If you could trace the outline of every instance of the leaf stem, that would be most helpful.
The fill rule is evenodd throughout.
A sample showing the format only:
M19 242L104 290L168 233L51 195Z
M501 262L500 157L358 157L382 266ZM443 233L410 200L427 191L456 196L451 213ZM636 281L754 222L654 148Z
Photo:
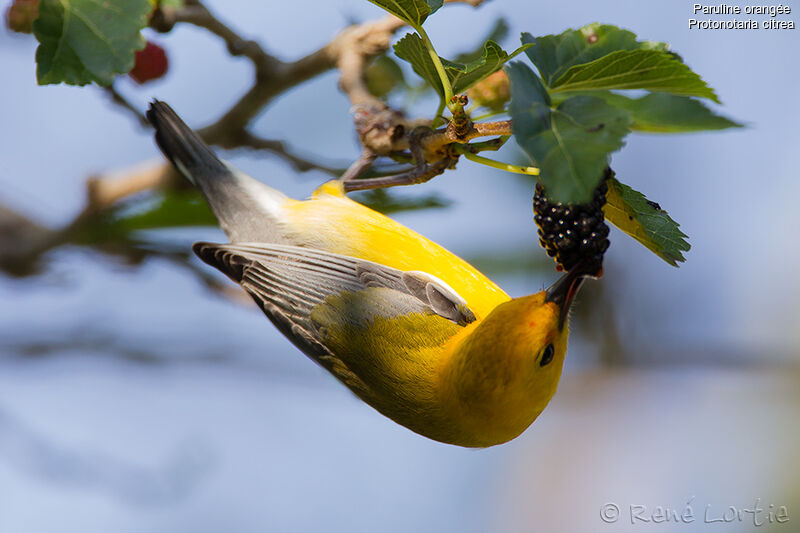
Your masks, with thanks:
M533 167L526 167L514 165L497 161L472 153L466 146L460 145L454 145L455 150L471 161L498 169L514 173L534 176L538 176L540 172L539 168Z
M440 58L436 52L434 47L429 37L421 25L414 28L420 35L439 76L443 87L444 95L442 104L448 105L453 96L453 90Z
M465 148L474 154L484 151L497 151L505 144L510 137L506 135L487 141L471 143L464 145Z
M435 116L432 123L432 128L436 128L443 123L446 122L446 118L443 115L445 107L445 100L441 99Z

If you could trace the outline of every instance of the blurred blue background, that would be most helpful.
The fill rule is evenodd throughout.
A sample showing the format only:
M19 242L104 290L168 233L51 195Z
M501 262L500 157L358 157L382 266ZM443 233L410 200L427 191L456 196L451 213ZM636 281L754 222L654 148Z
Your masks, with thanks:
M447 6L425 25L445 58L473 47L498 17L505 17L512 29L505 48L514 48L520 30L540 36L597 21L626 27L644 39L667 41L721 96L721 113L747 124L747 129L674 136L634 135L612 161L618 177L660 203L689 235L692 248L680 270L671 267L615 229L603 279L586 288L577 302L567 366L557 395L536 423L516 441L487 450L465 450L426 440L384 418L358 400L282 338L254 306L219 297L175 261L155 258L133 266L88 248L61 247L48 254L43 272L25 277L0 276L0 532L211 531L635 531L653 527L666 531L752 531L750 515L726 524L706 523L731 507L744 508L787 506L789 522L762 527L795 532L800 525L800 354L800 288L795 274L800 265L798 68L799 30L688 30L691 2L584 1L538 4L522 0L494 0L476 11L464 5ZM36 86L33 38L0 31L0 61L5 73L0 104L0 203L47 227L69 223L84 206L86 177L160 157L150 135L95 88ZM532 183L464 160L456 170L401 195L436 192L452 201L450 208L400 213L397 219L481 266L515 297L539 290L557 277L537 245L531 211ZM118 87L142 109L153 96L169 102L193 126L207 125L238 98L252 80L248 62L228 57L220 41L199 29L182 25L168 35L149 35L168 50L171 64L167 78L140 88L123 79ZM287 61L319 48L348 23L382 17L380 10L363 0L296 1L282 4L216 0L207 3L222 19ZM333 70L276 99L255 123L256 132L338 165L359 156L347 100L337 89ZM295 197L303 197L328 176L315 171L299 175L277 157L240 152L226 154L235 164ZM683 509L691 498L694 523L630 523L630 505ZM195 240L224 238L217 230L191 228L156 236L186 249ZM431 115L436 102L426 97L412 103L412 115ZM620 506L620 519L606 525L600 511L607 502Z

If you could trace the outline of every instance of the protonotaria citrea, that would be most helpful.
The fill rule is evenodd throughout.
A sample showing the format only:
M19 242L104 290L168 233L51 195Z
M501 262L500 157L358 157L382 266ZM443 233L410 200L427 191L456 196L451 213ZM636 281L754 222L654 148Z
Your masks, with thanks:
M166 103L155 101L146 115L156 130L156 142L167 157L204 195L232 244L196 243L193 249L200 258L242 285L278 329L298 347L378 411L419 434L442 442L469 447L485 447L507 442L522 433L544 409L555 392L563 366L568 337L567 312L583 278L576 266L548 290L514 300L471 265L433 242L385 216L347 198L336 180L320 186L307 201L297 201L223 163Z

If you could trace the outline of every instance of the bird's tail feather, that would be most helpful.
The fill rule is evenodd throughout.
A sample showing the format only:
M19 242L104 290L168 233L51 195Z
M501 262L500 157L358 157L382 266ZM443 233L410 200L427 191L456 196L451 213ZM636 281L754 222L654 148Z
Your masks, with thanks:
M280 217L281 209L287 198L284 194L236 170L218 158L198 134L188 127L168 104L154 99L145 115L155 129L155 139L161 150L179 171L202 192L231 242L284 242L276 223Z

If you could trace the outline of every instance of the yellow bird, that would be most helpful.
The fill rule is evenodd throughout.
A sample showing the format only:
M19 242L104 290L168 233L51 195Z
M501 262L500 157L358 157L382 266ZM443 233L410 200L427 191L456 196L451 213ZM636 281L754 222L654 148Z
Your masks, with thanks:
M541 413L557 390L567 346L569 306L584 277L577 266L544 292L513 299L467 262L399 223L346 197L340 182L334 180L319 187L307 201L297 201L222 162L167 104L154 100L146 116L155 128L157 144L174 165L202 192L232 244L196 243L193 250L204 261L222 271L248 292L275 326L293 343L375 409L403 426L434 440L467 447L485 447L507 442L522 433Z

